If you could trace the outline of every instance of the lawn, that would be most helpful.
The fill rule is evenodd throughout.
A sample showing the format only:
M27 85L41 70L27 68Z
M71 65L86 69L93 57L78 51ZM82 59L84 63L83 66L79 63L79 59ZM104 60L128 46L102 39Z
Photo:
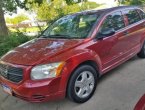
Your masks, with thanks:
M37 27L29 27L27 28L17 28L19 29L14 28L10 28L8 29L12 32L19 32L17 31L22 32L37 32L42 31ZM44 30L48 27L46 25L45 27L41 27L42 30Z

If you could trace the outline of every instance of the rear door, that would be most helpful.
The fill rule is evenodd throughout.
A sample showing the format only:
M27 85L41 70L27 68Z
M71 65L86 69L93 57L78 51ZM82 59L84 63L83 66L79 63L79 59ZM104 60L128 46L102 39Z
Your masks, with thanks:
M141 24L142 28L141 35L142 33L141 38L142 36L141 40L142 44L145 38L145 12L144 14L143 10L139 9L137 9L137 11L139 14L141 18Z
M126 39L128 43L128 45L126 45L127 47L128 52L129 50L129 54L138 52L140 48L140 44L141 38L142 35L144 30L143 23L143 22L140 15L137 11L136 9L127 9L122 11L125 19L126 21L126 26L127 24L126 29L126 35L121 39Z

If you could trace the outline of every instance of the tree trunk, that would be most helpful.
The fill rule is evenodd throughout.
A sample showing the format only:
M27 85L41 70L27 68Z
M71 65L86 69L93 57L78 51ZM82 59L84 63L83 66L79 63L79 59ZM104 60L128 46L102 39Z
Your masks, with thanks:
M4 17L4 13L2 7L2 0L0 0L0 36L3 36L8 35L8 31Z

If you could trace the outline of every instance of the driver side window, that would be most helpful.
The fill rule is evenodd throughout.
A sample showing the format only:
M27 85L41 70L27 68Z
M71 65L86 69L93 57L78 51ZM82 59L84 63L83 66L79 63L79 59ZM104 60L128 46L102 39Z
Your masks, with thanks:
M116 12L112 14L107 16L106 19L100 29L100 32L103 32L104 31L112 28L113 29L116 31L125 27L125 25L123 17L121 13L122 12Z

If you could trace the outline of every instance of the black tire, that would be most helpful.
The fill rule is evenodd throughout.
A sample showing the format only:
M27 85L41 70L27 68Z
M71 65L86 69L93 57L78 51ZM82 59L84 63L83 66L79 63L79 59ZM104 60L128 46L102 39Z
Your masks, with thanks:
M92 96L93 95L96 88L97 82L98 77L97 72L92 66L87 65L83 65L79 67L75 70L70 78L68 85L67 92L67 97L74 102L79 103L83 103L89 100ZM92 80L92 85L91 82L88 86L87 84L83 87L86 88L84 87L88 88L86 87L92 88L88 90L91 90L89 93L91 94L88 95L87 93L88 89L86 90L87 91L83 93L84 95L87 94L85 98L84 96L83 98L78 96L76 92L77 91L77 87L75 87L77 79L78 80L80 80L79 78L82 77L81 81L83 79L84 79L83 77L84 73L87 74L87 78L86 80L88 81L83 81L83 82L87 82L91 81L89 78L90 77L94 79L95 80ZM80 82L83 84L82 81ZM87 73L88 71L89 75ZM83 88L82 91L84 90Z
M145 58L145 41L144 43L141 50L137 55L139 58Z

